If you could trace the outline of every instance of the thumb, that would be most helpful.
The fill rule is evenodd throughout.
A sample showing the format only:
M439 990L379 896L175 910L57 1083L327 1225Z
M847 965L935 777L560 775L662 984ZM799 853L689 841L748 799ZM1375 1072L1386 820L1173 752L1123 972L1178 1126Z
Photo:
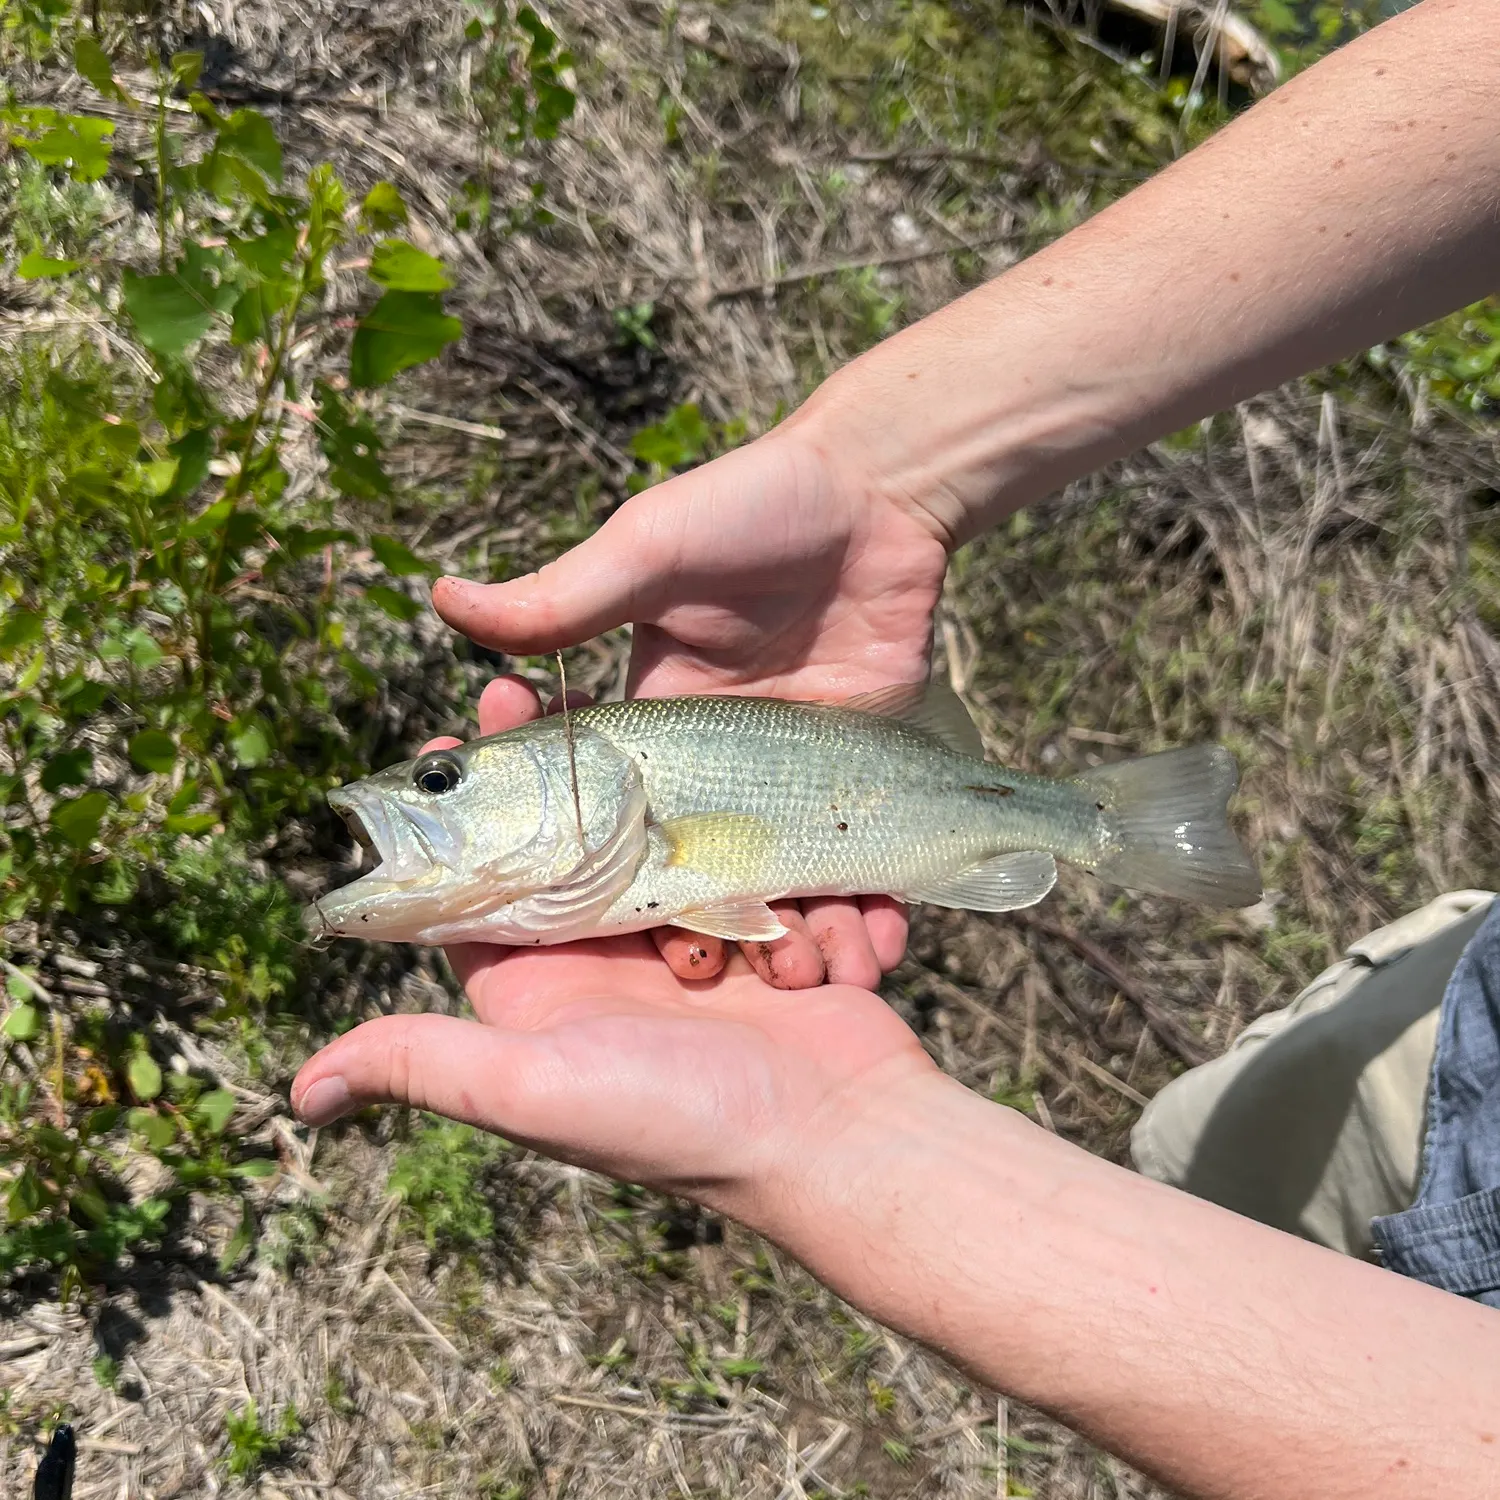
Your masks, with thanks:
M427 1110L514 1138L524 1138L546 1124L546 1116L566 1090L567 1081L554 1051L543 1039L521 1033L504 1032L463 1019L434 1015L400 1015L380 1018L361 1025L319 1052L301 1068L290 1093L294 1110L307 1124L321 1126L371 1104L399 1103Z
M651 557L634 535L634 524L622 511L615 514L597 533L537 572L507 582L484 585L450 577L440 578L433 587L433 605L446 624L482 645L514 655L538 654L575 645L638 618L664 572L664 559Z

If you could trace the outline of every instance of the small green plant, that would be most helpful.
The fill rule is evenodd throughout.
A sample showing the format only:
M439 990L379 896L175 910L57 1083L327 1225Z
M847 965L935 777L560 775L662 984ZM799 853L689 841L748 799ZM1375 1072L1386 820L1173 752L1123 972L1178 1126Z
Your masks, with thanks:
M340 713L381 690L365 660L399 655L400 628L421 609L407 583L427 568L384 527L395 497L365 393L438 354L462 332L442 303L450 280L440 263L392 233L406 216L399 192L381 183L357 204L327 165L292 180L270 120L249 108L225 114L194 89L202 58L186 52L156 65L153 99L133 99L90 34L72 36L73 65L109 106L152 123L128 169L155 185L150 260L120 258L104 239L93 196L119 150L113 118L9 101L0 110L24 197L0 215L19 275L113 335L132 358L107 360L78 335L24 345L0 373L0 924L30 917L49 938L58 925L214 976L219 1022L262 1015L307 967L298 903L245 852L328 787L364 770L364 747ZM226 1134L234 1096L201 1080L164 1071L149 1026L123 1027L54 1003L45 985L10 963L12 1005L0 1027L0 1184L7 1210L0 1236L0 1275L29 1266L53 1266L69 1282L162 1235L173 1199L188 1191L239 1192L276 1165L244 1156ZM348 337L321 317L330 261L357 237L368 241L371 303ZM170 1169L166 1187L136 1203L118 1187L122 1151L150 1150ZM319 484L292 486L284 459L293 424L311 424L327 465ZM347 357L347 375L306 383L298 350L313 341ZM238 1260L256 1226L248 1198L225 1257ZM346 583L342 560L358 548L373 560L357 587Z
M481 46L479 65L472 84L475 102L488 135L515 149L529 141L551 141L576 109L576 96L568 81L575 59L531 6L490 5L471 1L474 15L465 28L466 39Z
M649 300L615 308L613 315L614 322L621 342L628 346L635 346L653 352L658 346L658 341L651 325L656 312L655 304Z
M705 418L696 403L688 402L676 406L658 422L637 432L630 445L632 455L645 465L645 471L631 475L628 484L631 494L661 482L673 474L734 447L745 438L745 426L743 422L713 423Z
M274 1426L265 1425L258 1411L256 1402L252 1399L242 1410L226 1415L225 1432L228 1446L222 1460L224 1468L233 1477L247 1479L255 1475L268 1463L284 1457L287 1446L303 1429L294 1405L289 1405Z
M397 1154L387 1181L388 1190L399 1197L409 1218L420 1230L430 1249L473 1251L491 1243L495 1235L494 1216L484 1191L484 1177L506 1148L503 1142L469 1126L443 1121L433 1116L420 1117L409 1140Z

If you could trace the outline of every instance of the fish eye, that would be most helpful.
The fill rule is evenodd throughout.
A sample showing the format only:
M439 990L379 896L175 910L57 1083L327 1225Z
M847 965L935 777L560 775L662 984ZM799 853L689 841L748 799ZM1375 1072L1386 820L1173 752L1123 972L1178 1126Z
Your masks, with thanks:
M463 775L462 766L451 754L439 752L420 759L414 768L412 780L416 788L431 795L441 795L452 790L460 784Z

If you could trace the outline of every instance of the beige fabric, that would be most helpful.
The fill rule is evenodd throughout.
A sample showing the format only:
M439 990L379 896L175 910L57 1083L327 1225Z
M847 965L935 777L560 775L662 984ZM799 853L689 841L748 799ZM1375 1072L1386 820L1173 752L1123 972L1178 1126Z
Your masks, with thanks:
M1427 1091L1441 999L1458 957L1483 920L1494 893L1462 890L1444 896L1350 946L1346 958L1325 971L1285 1010L1260 1018L1244 1031L1224 1055L1173 1080L1146 1108L1132 1136L1132 1155L1141 1173L1350 1255L1369 1256L1371 1218L1409 1208L1419 1180Z

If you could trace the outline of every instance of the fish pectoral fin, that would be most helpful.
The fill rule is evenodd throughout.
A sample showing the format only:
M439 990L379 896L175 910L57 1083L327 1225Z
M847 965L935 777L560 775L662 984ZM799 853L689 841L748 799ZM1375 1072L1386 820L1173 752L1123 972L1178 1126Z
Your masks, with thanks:
M970 866L953 874L898 893L901 899L951 908L990 912L1002 912L1031 906L1047 895L1057 879L1056 861L1049 852L1029 851L1002 855Z
M850 710L901 721L923 731L949 749L981 760L985 758L985 748L979 730L965 705L951 686L939 679L927 682L903 684L854 696L837 705Z
M670 924L695 932L738 942L771 941L784 936L787 930L766 903L755 901L716 904L688 910L671 919Z
M754 815L736 812L707 812L683 815L658 824L667 846L666 864L752 885L779 841L772 824Z

